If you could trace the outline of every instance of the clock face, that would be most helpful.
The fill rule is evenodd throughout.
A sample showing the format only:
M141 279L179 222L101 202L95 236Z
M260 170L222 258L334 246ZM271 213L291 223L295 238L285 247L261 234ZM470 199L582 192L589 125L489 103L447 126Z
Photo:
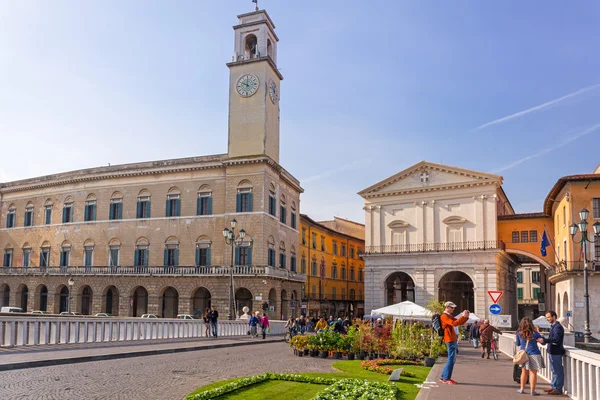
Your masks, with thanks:
M269 95L271 99L271 101L275 104L278 100L278 95L276 83L272 80L270 80L269 85Z
M245 97L249 97L255 94L259 87L259 79L255 76L250 74L246 74L239 78L236 87L238 92L240 96Z

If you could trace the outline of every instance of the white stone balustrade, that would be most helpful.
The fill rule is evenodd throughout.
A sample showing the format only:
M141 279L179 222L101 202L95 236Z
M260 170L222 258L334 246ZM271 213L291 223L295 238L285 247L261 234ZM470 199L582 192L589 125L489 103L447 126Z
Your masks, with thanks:
M117 318L41 317L14 318L10 317L0 317L0 347L71 344L78 343L143 341L156 339L201 338L205 333L205 324L202 320L154 319L128 318ZM231 321L226 320L218 322L218 336L245 336L249 328L246 321ZM285 321L270 321L270 335L284 335Z
M565 376L564 389L566 394L571 398L577 400L600 400L600 355L592 352L565 345L566 354L563 363L565 370ZM505 333L499 337L499 347L502 352L511 357L516 352L515 338L515 334ZM547 367L538 372L538 376L547 381L551 381L551 375L549 357L546 347L538 344Z

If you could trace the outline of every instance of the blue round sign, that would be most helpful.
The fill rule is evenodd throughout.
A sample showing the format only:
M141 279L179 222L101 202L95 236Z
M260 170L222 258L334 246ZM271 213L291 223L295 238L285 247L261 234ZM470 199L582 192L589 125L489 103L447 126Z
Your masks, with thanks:
M489 308L490 313L494 314L495 315L500 314L502 311L502 309L500 305L496 304L492 304Z

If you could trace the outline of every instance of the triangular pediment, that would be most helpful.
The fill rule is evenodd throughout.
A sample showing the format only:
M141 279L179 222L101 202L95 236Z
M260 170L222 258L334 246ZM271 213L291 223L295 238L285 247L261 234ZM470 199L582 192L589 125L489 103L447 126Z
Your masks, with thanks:
M432 189L441 189L447 187L452 188L456 187L490 183L502 183L502 177L497 175L491 174L423 161L412 166L357 193L365 198L371 195L391 194L416 191L426 191Z

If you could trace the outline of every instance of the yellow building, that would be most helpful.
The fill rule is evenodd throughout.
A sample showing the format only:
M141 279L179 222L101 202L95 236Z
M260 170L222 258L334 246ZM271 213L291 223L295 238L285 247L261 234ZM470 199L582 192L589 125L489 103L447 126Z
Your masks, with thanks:
M364 225L351 221L336 217L331 221L317 222L301 213L300 222L300 273L307 276L301 307L302 313L311 316L327 316L342 317L346 315L355 316L364 315L364 262L361 256L364 251Z

